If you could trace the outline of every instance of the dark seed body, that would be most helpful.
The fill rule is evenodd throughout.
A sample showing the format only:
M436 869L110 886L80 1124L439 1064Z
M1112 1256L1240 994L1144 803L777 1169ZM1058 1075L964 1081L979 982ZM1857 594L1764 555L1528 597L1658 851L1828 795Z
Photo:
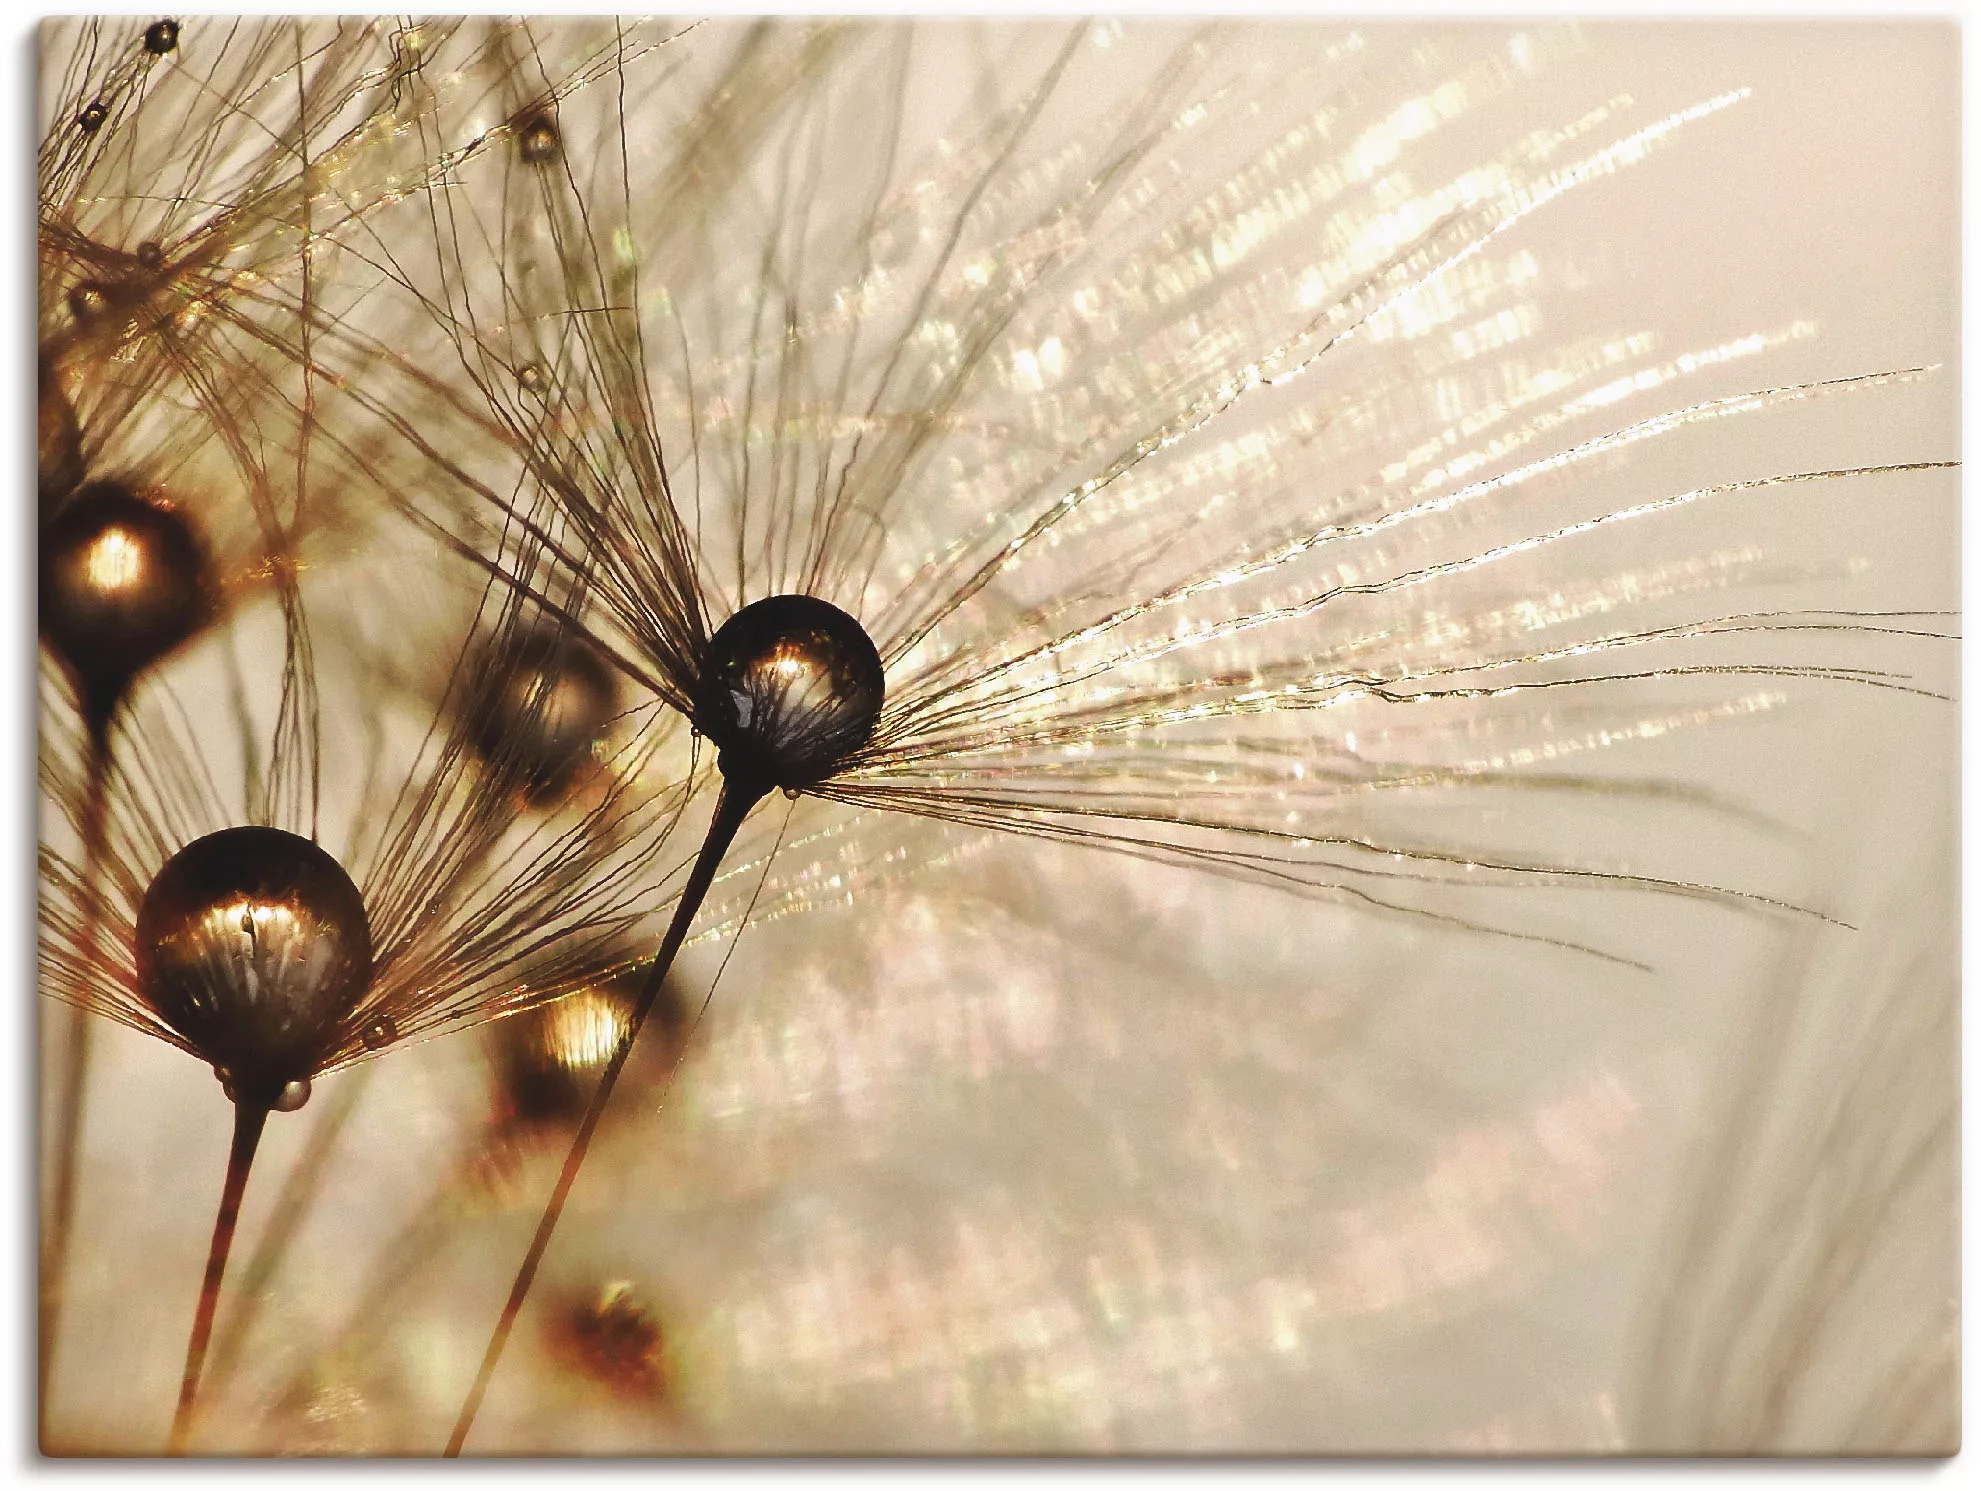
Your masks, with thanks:
M82 486L58 507L41 533L39 560L39 629L43 640L73 674L88 710L112 709L138 674L192 637L212 614L212 586L204 548L185 520L170 509L142 499L118 483L98 482Z
M156 1014L217 1070L236 1100L286 1110L307 1099L307 1081L371 982L372 950L363 898L337 861L309 840L271 827L244 826L205 836L182 849L153 878L137 917L135 955L140 994Z
M466 715L475 749L498 782L515 790L527 807L553 806L575 788L594 760L593 749L618 712L618 688L614 673L594 648L572 634L548 628L484 647L478 657Z
M113 291L105 284L95 281L84 281L71 287L66 294L66 301L72 317L79 327L90 327L101 321L110 308L113 298Z
M783 594L750 604L733 615L711 638L696 704L695 724L717 749L724 774L761 794L774 788L802 789L826 779L871 738L884 699L885 681L879 653L859 622L835 606L811 596Z
M561 137L554 119L550 114L538 112L528 115L518 120L515 126L518 156L526 164L545 165L555 160L561 152Z
M643 969L580 990L542 1008L492 1023L487 1040L495 1074L495 1125L518 1136L574 1127L583 1115L600 1074L610 1060L631 1019ZM639 1052L643 1069L661 1081L672 1070L686 1035L687 1011L677 983L664 981L646 1026Z

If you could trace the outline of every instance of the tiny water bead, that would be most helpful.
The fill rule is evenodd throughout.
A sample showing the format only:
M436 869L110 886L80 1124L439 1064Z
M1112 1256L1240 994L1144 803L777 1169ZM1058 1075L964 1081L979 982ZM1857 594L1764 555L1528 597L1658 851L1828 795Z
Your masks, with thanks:
M302 1105L309 1095L308 1079L371 982L373 964L370 932L362 897L337 860L309 840L276 828L245 825L206 835L177 852L153 878L137 914L135 955L139 993L153 1012L214 1067L234 1100L286 1112Z
M391 1016L382 1013L373 1016L364 1022L360 1030L359 1037L366 1049L376 1052L385 1050L399 1038L399 1026Z
M100 101L93 101L82 109L75 119L76 127L86 134L94 134L107 121L108 108Z
M297 1079L284 1084L267 1105L275 1112L296 1112L307 1103L312 1091L312 1083L307 1079ZM224 1094L230 1102L239 1102L239 1096L229 1074L223 1069L216 1067L215 1074L222 1086Z
M519 118L515 126L517 155L523 163L533 165L548 165L560 155L562 146L561 136L554 118L548 112L536 111Z
M213 588L205 549L187 522L176 511L143 498L115 482L94 482L79 488L57 509L42 532L39 559L39 622L41 637L74 676L88 710L113 710L135 676L196 634L211 613Z
M527 807L548 807L571 792L594 759L593 749L619 710L618 687L613 671L594 647L575 635L549 627L491 641L478 652L465 718L475 750L493 770L512 780Z
M832 604L808 595L790 594L759 600L738 611L713 634L703 666L694 715L695 726L716 746L723 774L761 793L777 787L793 792L824 780L870 740L884 700L885 678L878 650L858 621Z
M139 243L135 252L135 256L140 266L150 270L157 270L163 266L164 256L161 244L155 240L146 240Z
M147 27L143 39L144 50L153 55L162 56L175 50L179 44L180 24L176 19L160 19Z

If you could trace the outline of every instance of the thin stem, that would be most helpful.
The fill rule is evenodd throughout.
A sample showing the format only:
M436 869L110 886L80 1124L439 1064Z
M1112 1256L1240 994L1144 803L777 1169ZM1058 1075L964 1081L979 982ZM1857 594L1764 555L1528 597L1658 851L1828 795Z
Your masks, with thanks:
M92 1057L94 1018L81 1007L71 1007L54 1117L53 1173L39 1278L38 1419L44 1434L48 1423L48 1398L64 1296L77 1192L86 1085ZM112 765L108 715L92 715L89 722L81 826L83 843L82 912L78 951L83 969L94 970L101 929L101 882L107 827L109 779Z
M721 861L751 808L765 795L765 790L725 776L715 813L671 921L610 1061L606 1066L572 1144L447 1445L445 1456L458 1457L488 1388L507 1341L571 1191L605 1107L697 910L708 892Z
M192 1329L178 1403L168 1447L169 1454L183 1454L190 1433L201 1372L214 1321L218 1299L249 1173L269 1112L268 1107L237 1102L232 1144L201 1290Z
M211 1393L224 1392L267 1293L267 1287L310 1211L337 1144L363 1096L374 1068L368 1063L351 1071L339 1084L330 1105L310 1131L310 1135L239 1278L234 1306L218 1329L211 1350L211 1369L206 1381Z
M355 1068L339 1085L328 1111L314 1124L304 1150L291 1169L283 1189L239 1279L235 1305L219 1328L211 1352L210 1393L223 1392L240 1360L244 1344L268 1292L266 1286L274 1276L312 1208L336 1148L370 1082L373 1067L369 1063ZM487 864L495 841L488 835L463 859L460 877L464 883Z

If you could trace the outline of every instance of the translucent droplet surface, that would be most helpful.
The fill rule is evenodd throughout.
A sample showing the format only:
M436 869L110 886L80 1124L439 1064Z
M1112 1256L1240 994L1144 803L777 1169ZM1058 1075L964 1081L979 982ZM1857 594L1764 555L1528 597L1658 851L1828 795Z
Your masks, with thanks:
M598 1078L627 1029L645 970L638 968L578 990L554 1002L489 1026L487 1040L493 1073L495 1117L504 1128L541 1130L573 1125L582 1117ZM633 1082L663 1080L674 1064L686 1032L688 1012L678 984L670 978L663 983L635 1048Z
M668 1390L665 1331L657 1312L629 1280L612 1280L593 1292L579 1292L545 1315L545 1341L552 1356L583 1377L621 1399L653 1401L664 1399Z
M545 165L555 160L561 153L561 136L555 121L548 113L537 112L520 119L516 126L517 155L526 164Z
M594 761L593 748L618 712L618 687L612 670L594 646L569 631L549 627L494 639L478 651L466 714L474 746L499 786L516 792L529 807L547 807L567 796Z
M821 782L870 739L884 700L885 680L877 649L857 620L831 604L807 595L780 595L753 603L736 612L710 639L694 721L716 746L724 773L766 791L773 787L798 789Z
M308 1096L307 1081L371 981L372 947L363 898L337 861L308 839L274 828L247 825L207 835L179 850L154 877L139 908L134 949L139 993L156 1014L220 1071L239 1101L298 1106Z
M99 482L83 486L60 505L42 532L39 559L39 623L42 639L73 674L88 709L112 708L136 675L190 638L211 614L212 586L204 548L185 520L174 510L143 499L117 483Z
M79 326L87 327L99 322L110 307L111 296L107 286L95 281L85 281L74 286L67 292L66 301L72 316Z
M160 19L147 27L143 39L144 50L153 55L162 56L174 51L179 44L180 24L176 19Z

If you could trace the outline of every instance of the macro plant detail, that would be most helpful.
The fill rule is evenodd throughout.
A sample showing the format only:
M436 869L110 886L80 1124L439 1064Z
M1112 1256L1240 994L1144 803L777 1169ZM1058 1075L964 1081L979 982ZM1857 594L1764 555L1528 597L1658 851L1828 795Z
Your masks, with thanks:
M1609 294L1638 245L1591 226L1691 153L1703 158L1770 85L1721 65L1639 81L1605 30L474 21L93 26L45 52L41 361L44 993L187 1049L223 1073L238 1119L172 1443L358 1448L392 1381L421 1381L380 1443L424 1453L503 1447L1451 1447L1467 1441L1377 1428L1352 1397L1309 1438L1268 1406L1374 1341L1356 1319L1402 1322L1374 1256L1435 1234L1339 1104L1409 1068L1382 1034L1479 977L1512 1009L1584 988L1646 1054L1679 1041L1656 1015L1739 982L1732 950L1861 934L1803 815L1737 765L1773 719L1855 719L1865 740L1945 737L1950 593L1914 558L1950 491L1944 329L1839 339L1789 291L1748 304ZM217 1304L261 1123L366 1057L488 1022L494 1099L335 1300L287 1285L373 1112L407 1113L397 1068L461 1097L461 1038L343 1076L274 1206L231 1321ZM773 1137L823 1091L852 1153L807 1261L765 1197L806 1195ZM122 642L48 609L71 573L104 585L150 544L183 580ZM1632 1078L1590 1078L1533 1120L1617 1135L1678 1102L1627 1042ZM184 66L227 102L167 193L137 122ZM1116 903L1182 953L1125 1004L1105 953L1053 932ZM506 1030L558 1020L587 1084L538 1124ZM970 1010L970 1058L945 1090L885 1064ZM1047 1074L1083 1117L1025 1167L1025 1074ZM1482 1098L1453 1051L1399 1155ZM752 1246L662 1265L663 1238L729 1225ZM926 1424L889 1415L888 1382L956 1383ZM959 963L942 896L1008 931ZM1360 1025L1252 995L1309 977ZM533 1410L575 1390L600 1438L564 1438ZM1585 1445L1586 1422L1530 1413L1514 1444ZM1123 1017L1173 1058L1161 1076L1121 1066ZM1184 1183L1152 1204L1132 1179L1171 1151ZM1506 1279L1518 1250L1486 1222L1481 1279ZM1200 1225L1178 1208L1213 1173L1227 1215ZM1128 1096L1168 1080L1193 1085L1188 1110ZM1335 1261L1301 1257L1305 1196ZM1190 1389L1179 1330L1220 1370ZM122 546L83 520L116 497ZM1783 779L1828 769L1819 732ZM215 1321L214 1403L194 1414ZM1300 1182L1243 1190L1261 1165Z

